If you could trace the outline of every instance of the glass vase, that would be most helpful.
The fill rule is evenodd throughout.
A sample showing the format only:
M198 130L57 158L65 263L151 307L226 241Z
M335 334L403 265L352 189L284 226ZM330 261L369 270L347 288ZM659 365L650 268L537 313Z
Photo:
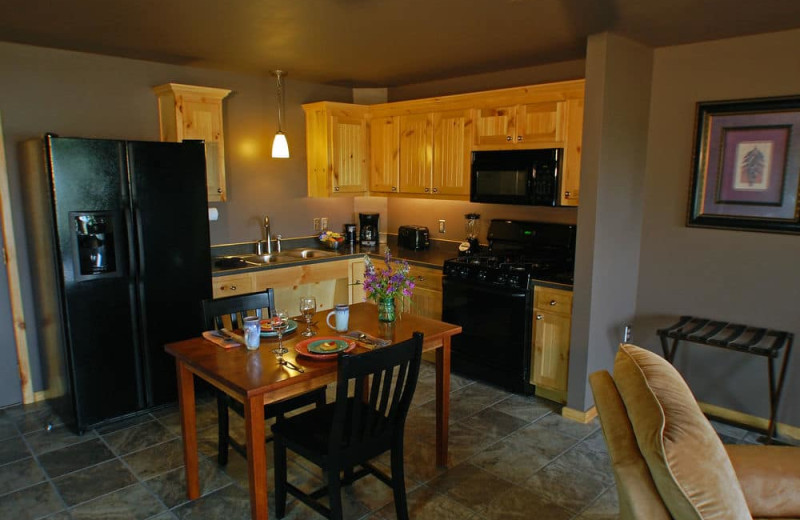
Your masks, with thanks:
M394 298L389 297L385 298L380 298L378 302L378 317L379 321L386 322L394 322L396 317L395 304Z

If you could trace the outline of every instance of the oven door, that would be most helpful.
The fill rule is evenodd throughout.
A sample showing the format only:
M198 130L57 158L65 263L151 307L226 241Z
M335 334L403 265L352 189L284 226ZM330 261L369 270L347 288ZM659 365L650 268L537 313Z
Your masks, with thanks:
M443 278L443 321L460 325L463 333L453 336L451 346L451 366L456 373L491 383L517 392L528 393L532 390L529 380L531 348L532 292L528 290L516 290L479 284L450 278Z

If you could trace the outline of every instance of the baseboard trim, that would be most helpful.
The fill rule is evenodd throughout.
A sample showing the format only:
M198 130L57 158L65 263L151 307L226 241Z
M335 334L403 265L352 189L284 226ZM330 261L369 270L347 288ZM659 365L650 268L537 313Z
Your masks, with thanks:
M764 431L768 428L769 420L765 418L759 417L703 402L698 402L703 412L708 415L755 429ZM776 429L778 436L785 436L796 440L800 440L800 427L793 426L783 423L776 423Z
M597 415L597 411L595 406L592 406L588 411L582 411L570 408L565 406L562 410L562 416L571 420L586 424L592 421Z

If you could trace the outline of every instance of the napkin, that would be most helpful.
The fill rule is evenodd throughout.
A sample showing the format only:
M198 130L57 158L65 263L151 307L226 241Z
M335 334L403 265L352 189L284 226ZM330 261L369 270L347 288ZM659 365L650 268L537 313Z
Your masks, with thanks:
M349 332L344 336L355 339L363 343L370 343L375 347L384 347L389 345L393 342L390 340L383 339L372 336L361 331L356 330ZM364 339L360 339L360 337L363 333L366 337Z
M236 339L224 337L222 335L219 331L215 330L205 331L202 334L203 338L223 348L228 348L239 347L244 343L237 342ZM231 336L235 336L235 335L228 333Z

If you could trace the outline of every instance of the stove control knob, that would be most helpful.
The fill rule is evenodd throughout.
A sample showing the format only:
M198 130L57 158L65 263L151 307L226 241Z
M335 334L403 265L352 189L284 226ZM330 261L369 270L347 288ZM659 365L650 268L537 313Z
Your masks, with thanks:
M482 281L486 281L488 275L487 271L483 270L482 270L478 272L477 277L478 279Z
M467 279L469 275L470 272L468 268L465 267L460 270L459 275L462 279Z

